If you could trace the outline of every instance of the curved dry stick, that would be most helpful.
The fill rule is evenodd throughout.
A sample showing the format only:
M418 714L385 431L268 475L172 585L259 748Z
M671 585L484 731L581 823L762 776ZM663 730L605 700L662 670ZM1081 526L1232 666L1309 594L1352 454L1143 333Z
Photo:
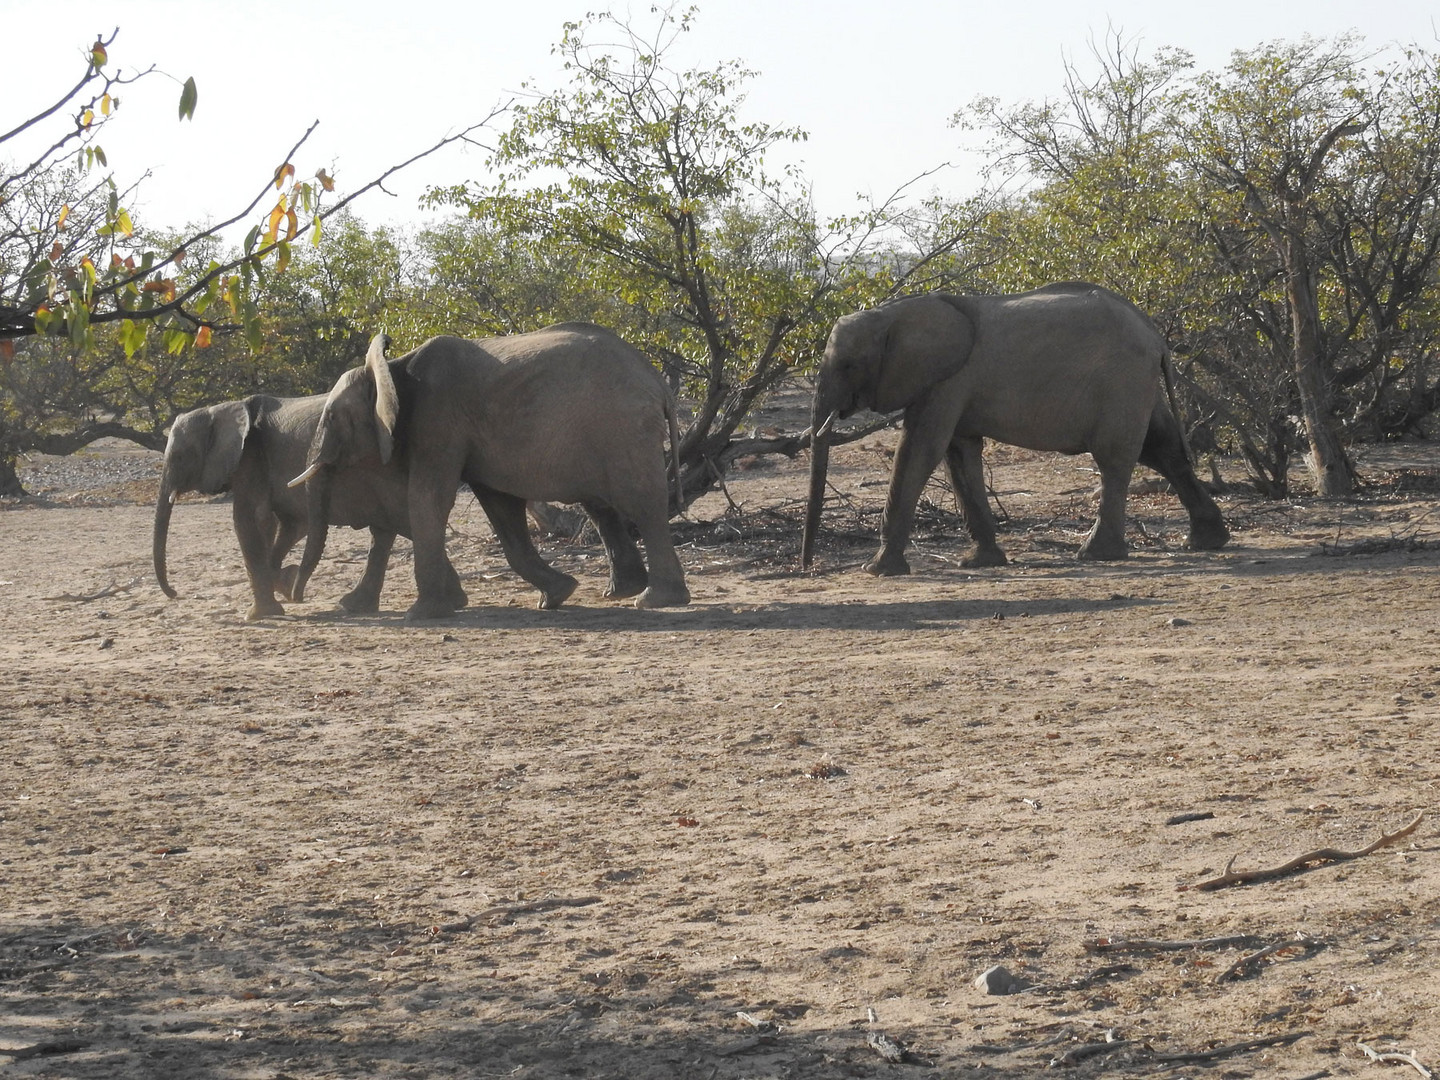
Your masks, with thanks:
M1431 1080L1433 1073L1418 1061L1414 1055L1397 1052L1378 1052L1364 1042L1357 1042L1357 1046L1372 1062L1390 1064L1404 1064L1413 1067L1426 1080Z
M1425 815L1421 810L1409 824L1393 833L1385 834L1369 846L1355 851L1346 851L1334 848L1321 848L1296 857L1277 867L1251 871L1233 871L1236 856L1232 858L1221 875L1187 887L1199 891L1212 891L1229 885L1271 880L1299 870L1308 863L1319 861L1337 862L1357 859L1398 841L1411 834L1419 826Z
M1274 943L1258 951L1243 956L1215 979L1217 983L1232 979L1238 979L1245 975L1251 967L1263 959L1292 948L1302 948L1308 951L1317 950L1323 947L1323 943L1311 936L1299 932L1296 937Z

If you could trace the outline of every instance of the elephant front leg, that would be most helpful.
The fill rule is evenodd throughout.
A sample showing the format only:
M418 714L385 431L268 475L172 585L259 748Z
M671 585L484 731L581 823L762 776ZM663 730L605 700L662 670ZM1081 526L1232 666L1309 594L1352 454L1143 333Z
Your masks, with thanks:
M524 498L475 485L474 490L510 565L522 578L540 591L539 608L545 610L559 608L578 586L578 581L572 576L556 570L545 562L533 545L526 517Z
M370 528L372 541L364 573L356 587L342 597L339 602L342 609L353 614L369 614L379 611L379 600L390 556L396 536L394 532ZM466 604L463 598L457 607L462 607Z
M1006 565L1008 560L996 541L996 524L989 507L983 473L982 439L978 438L953 439L946 454L950 476L966 525L975 545L972 551L961 560L961 565L968 568Z
M1081 560L1098 561L1120 560L1127 556L1127 547L1124 533L1127 495L1134 464L1101 464L1097 461L1101 476L1100 506L1095 524L1076 556Z
M275 599L275 577L272 565L272 558L275 524L267 503L258 505L241 491L236 491L232 508L232 519L241 550L252 592L252 604L246 616L247 622L284 614L283 606Z
M416 468L411 471L408 502L414 553L414 570L418 596L405 615L406 623L452 617L457 609L458 576L445 551L445 529L460 478L452 471L441 469L431 470L432 476L423 476L425 470Z
M645 564L624 520L615 510L598 503L585 502L583 506L595 525L604 545L610 570L610 580L604 595L610 599L622 599L635 596L643 592L648 584L648 574Z
M917 503L925 484L942 457L953 427L942 427L930 409L907 414L895 458L887 502L882 521L882 547L864 567L865 571L877 576L895 576L909 574L911 569L904 554L912 527Z

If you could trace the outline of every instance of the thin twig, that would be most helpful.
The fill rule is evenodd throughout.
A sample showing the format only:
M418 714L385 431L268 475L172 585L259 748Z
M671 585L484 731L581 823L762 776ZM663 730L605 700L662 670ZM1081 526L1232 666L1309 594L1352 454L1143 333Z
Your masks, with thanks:
M1384 834L1372 844L1360 850L1348 851L1332 848L1321 848L1296 857L1276 867L1251 871L1234 871L1233 865L1237 856L1232 858L1221 875L1189 886L1181 886L1182 890L1187 888L1199 891L1212 891L1229 885L1271 880L1295 872L1313 862L1336 862L1353 860L1365 856L1408 836L1418 827L1424 817L1424 811L1420 811L1409 824L1393 833Z

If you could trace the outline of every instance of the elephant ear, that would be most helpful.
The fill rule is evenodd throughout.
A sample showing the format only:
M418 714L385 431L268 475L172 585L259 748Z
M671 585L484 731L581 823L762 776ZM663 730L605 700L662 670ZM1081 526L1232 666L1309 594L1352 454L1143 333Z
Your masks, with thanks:
M969 318L951 304L936 296L897 302L895 315L886 335L875 395L875 411L888 412L907 407L918 400L933 386L959 372L969 357L974 341L974 327Z
M204 494L218 494L226 489L240 460L246 439L254 424L254 416L249 400L226 402L209 408L210 428L198 488Z
M384 353L389 344L388 336L382 333L374 336L367 352L366 365L374 382L376 399L375 408L377 423L377 435L382 463L388 464L393 454L395 428L398 421L399 407L398 392Z

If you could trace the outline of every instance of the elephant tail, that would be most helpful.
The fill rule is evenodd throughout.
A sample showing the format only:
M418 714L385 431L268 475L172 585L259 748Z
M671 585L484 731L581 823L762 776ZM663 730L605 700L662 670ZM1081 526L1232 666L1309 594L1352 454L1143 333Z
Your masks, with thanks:
M1171 351L1167 348L1161 354L1161 369L1170 410L1176 422L1182 447L1192 470L1197 463L1186 432L1186 426L1183 415L1180 409L1175 389L1175 374Z

